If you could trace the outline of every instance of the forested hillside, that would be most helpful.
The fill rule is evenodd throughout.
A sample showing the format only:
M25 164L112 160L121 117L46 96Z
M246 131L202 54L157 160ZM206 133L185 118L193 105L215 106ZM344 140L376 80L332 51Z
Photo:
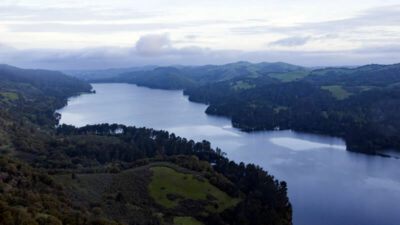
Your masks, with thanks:
M262 78L254 79L248 78L234 79L229 81L214 83L184 90L191 100L210 104L207 113L232 117L233 125L247 131L269 129L287 129L338 136L344 138L349 150L375 154L380 150L395 149L400 149L400 126L399 121L400 107L400 65L381 66L372 65L351 69L322 69L309 72L301 78L295 78L294 73L271 74L264 75L269 79ZM270 81L271 76L276 81ZM242 88L237 88L239 84Z
M373 154L381 154L381 150L400 150L400 64L390 65L370 65L354 68L338 68L312 69L281 63L265 63L253 64L245 62L240 62L219 66L181 67L159 68L144 72L127 73L108 80L94 80L98 82L127 82L154 88L173 89L184 89L184 93L189 96L189 100L210 104L206 112L210 114L226 116L231 118L233 125L246 131L284 129L331 135L345 138L348 150Z
M67 70L61 71L64 73L70 76L78 78L82 80L103 79L105 79L112 78L124 73L128 73L138 71L154 70L153 69L157 68L157 66L153 66L149 65L149 66L136 67L124 68L114 68L102 70Z
M0 223L13 225L22 224L89 224L93 225L110 224L285 224L291 224L292 214L285 182L280 182L257 166L253 165L237 164L226 158L221 150L213 150L207 141L197 143L164 131L107 124L95 125L78 128L65 125L57 126L58 120L55 110L65 105L68 97L84 92L90 92L91 88L89 84L55 72L34 70L25 70L4 66L0 74L0 149L1 153L0 164L1 169L0 190Z
M115 77L107 79L94 78L90 81L97 82L122 82L133 83L154 88L171 89L185 89L200 86L206 84L225 81L240 77L240 78L247 77L253 78L253 79L262 77L263 74L270 73L282 73L296 71L309 71L305 68L284 63L265 63L253 64L246 62L239 62L220 66L210 65L195 67L178 66L172 67L159 67L152 70L142 71L138 71L127 73L123 73Z
M38 70L27 70L5 65L0 65L0 106L2 110L6 110L8 113L21 121L36 124L42 126L53 126L57 118L53 116L56 109L64 106L67 102L67 98L71 96L77 95L83 92L90 92L91 86L87 83L54 71Z

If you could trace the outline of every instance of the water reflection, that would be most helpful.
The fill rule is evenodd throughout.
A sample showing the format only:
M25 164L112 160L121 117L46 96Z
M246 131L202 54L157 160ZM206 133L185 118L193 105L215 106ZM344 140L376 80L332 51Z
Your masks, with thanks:
M188 101L181 91L170 91L149 89L126 84L94 84L97 94L85 95L70 99L68 106L58 111L62 114L61 123L83 126L87 124L106 123L119 123L128 125L143 126L171 131L180 136L198 141L207 140L211 141L213 147L221 147L232 160L258 164L278 178L288 182L289 196L294 208L294 225L364 224L397 225L400 220L400 161L396 159L364 155L345 151L345 143L341 139L323 136L300 133L289 131L266 131L250 133L245 133L233 128L230 121L225 118L209 116L204 113L206 106Z
M279 138L270 138L269 140L274 144L280 146L282 146L295 151L305 151L322 148L333 148L342 150L346 150L346 146L344 145L323 144L321 143L298 139L294 138L285 137L281 137Z

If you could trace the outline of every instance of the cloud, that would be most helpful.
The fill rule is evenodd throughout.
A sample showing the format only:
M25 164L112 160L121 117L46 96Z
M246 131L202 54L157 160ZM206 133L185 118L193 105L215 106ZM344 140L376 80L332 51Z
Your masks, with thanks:
M363 13L349 18L317 22L302 23L291 26L258 26L236 27L231 28L231 32L238 34L253 35L257 35L263 33L278 33L289 34L287 33L309 32L318 34L325 33L343 32L350 31L355 32L361 29L378 27L391 26L400 27L400 5L393 5L395 6L380 7L364 11Z
M236 2L222 1L217 3L224 7L216 8L213 1L190 2L151 0L144 2L139 1L134 4L128 0L98 0L94 1L68 0L57 1L49 0L1 0L0 5L0 41L31 53L33 47L39 55L51 52L56 58L66 56L98 58L114 55L121 58L130 54L131 58L138 57L138 61L165 58L166 62L175 60L179 57L190 57L194 62L207 61L199 56L220 55L224 57L234 58L232 49L241 50L236 52L256 54L263 52L268 55L290 49L317 52L323 50L345 50L369 47L373 51L372 46L393 45L399 42L395 38L400 36L400 6L376 7L396 3L396 0L388 0L383 3L379 3L373 0L357 0L350 3L344 8L327 0L316 2L312 0L305 0L300 4L293 4L293 0L275 1L265 8L265 2L256 0L250 8L245 2ZM138 39L142 34L158 33L158 35L142 36L136 45L131 41ZM160 35L160 33L174 34L174 39L169 39L168 35ZM90 46L95 48L75 50L67 50ZM97 46L124 46L125 48ZM60 46L65 49L51 50ZM372 10L357 11L363 8Z
M0 43L0 54L2 53L4 54L8 52L12 52L16 51L16 49L8 45L7 45Z
M168 34L151 34L147 35L141 37L136 43L136 53L141 56L149 57L164 56L194 55L198 55L205 54L211 50L209 49L196 46L187 46L179 48L172 45L175 43L182 43L179 41L171 41Z
M139 54L145 56L149 56L160 55L165 53L170 50L171 50L171 42L167 34L160 34L162 35L154 34L150 34L152 35L147 35L143 36L137 41L136 45L136 49Z
M400 45L388 45L383 44L375 47L367 46L351 50L314 51L294 50L269 50L251 51L229 50L218 50L196 46L176 47L174 41L170 39L168 34L152 34L141 36L134 46L128 47L99 47L70 50L56 49L35 49L19 50L6 45L0 45L0 64L5 63L26 68L40 68L60 70L73 69L100 69L149 65L158 65L163 66L180 64L185 65L221 64L244 60L252 62L259 62L263 61L274 62L281 61L306 66L330 66L359 65L373 63L387 64L396 63L400 60ZM319 37L310 37L311 39L326 38L323 36Z
M0 64L5 63L28 68L68 69L102 69L112 67L124 67L140 65L156 64L160 65L181 64L199 64L203 63L205 58L212 57L213 54L217 54L217 51L213 51L209 49L196 46L175 47L167 34L151 34L140 37L135 46L129 47L95 47L71 50L59 49L34 49L20 50L4 45L0 44Z
M83 4L78 4L60 5L58 6L53 3L48 6L44 4L36 7L16 4L8 4L0 5L0 19L7 21L26 21L30 22L35 21L35 22L46 21L77 21L88 20L105 21L126 19L139 18L143 19L160 15L163 15L163 12L157 11L138 11L127 8L123 9L121 8L115 9L112 7L101 7L94 5L86 6Z
M150 56L144 56L135 51L130 48L114 49L116 48L94 48L71 51L38 49L10 52L5 55L0 54L0 62L22 67L27 68L43 68L60 70L67 69L102 69L118 67L125 67L149 65L157 65L164 66L177 64L188 65L221 64L244 60L252 62L259 62L264 61L273 62L282 61L294 64L309 66L330 66L359 65L373 63L379 63L384 64L397 63L396 59L400 59L400 52L395 52L369 53L362 49L351 51L316 51L312 52L298 51L257 51L247 52L230 50L205 50L201 48L185 48L167 53Z
M105 33L122 32L143 31L165 29L178 28L188 25L177 23L153 23L149 22L145 23L112 23L98 22L89 24L75 23L52 22L48 23L35 23L13 24L7 24L8 29L12 32L47 32L70 33Z
M185 38L189 40L194 40L198 38L198 36L196 35L190 34L192 35L186 35Z
M131 32L155 30L172 29L188 28L222 24L228 25L236 23L238 21L216 20L198 20L179 22L170 21L170 22L144 22L110 21L103 21L91 21L87 22L77 21L70 21L66 22L62 21L56 22L32 22L28 21L20 22L8 22L5 24L8 30L12 32L23 32L40 33L47 32L70 33L105 33L107 34L115 32Z
M302 46L310 42L311 41L320 41L339 38L339 35L335 34L326 34L328 35L312 36L294 36L281 39L277 40L278 41L271 42L267 45L271 46L275 46L290 47Z
M354 51L360 54L400 54L400 45L384 45L382 46L368 46L363 48L357 49ZM399 61L400 63L400 58L398 58ZM400 43L400 40L399 41Z
M278 40L270 43L269 45L274 46L282 46L289 47L300 46L304 45L311 40L311 37L309 36L305 37L291 37Z

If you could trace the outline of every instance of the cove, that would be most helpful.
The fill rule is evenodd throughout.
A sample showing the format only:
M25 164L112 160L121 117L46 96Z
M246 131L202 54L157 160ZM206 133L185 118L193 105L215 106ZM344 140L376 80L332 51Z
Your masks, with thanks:
M400 160L393 158L387 158L348 152L342 139L289 131L267 131L246 133L232 127L229 119L205 114L206 105L191 102L183 95L182 91L172 91L151 89L129 84L92 84L97 94L87 94L70 98L67 106L57 111L62 115L60 123L81 126L88 124L109 123L116 123L139 127L146 127L170 131L180 136L197 141L207 140L211 142L213 147L218 147L227 153L228 158L238 162L253 163L259 165L280 180L285 180L288 184L288 194L293 207L293 221L295 225L367 224L394 225L400 222Z

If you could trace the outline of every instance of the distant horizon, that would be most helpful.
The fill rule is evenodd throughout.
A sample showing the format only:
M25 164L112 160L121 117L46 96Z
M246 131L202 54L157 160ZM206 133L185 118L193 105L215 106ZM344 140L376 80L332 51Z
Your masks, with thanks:
M157 66L161 67L178 65L185 66L222 65L238 62L263 63L261 62L274 63L281 62L310 68L321 67L354 67L373 64L388 65L400 63L400 46L399 48L398 57L387 59L380 59L368 58L368 54L357 60L347 60L350 56L350 51L348 57L344 51L338 55L326 51L326 55L319 55L315 53L291 52L287 51L281 52L255 52L225 51L215 52L211 51L206 54L173 57L167 56L167 59L163 59L164 56L151 57L147 56L136 56L132 60L124 54L116 56L105 56L103 51L97 52L99 50L94 49L84 53L79 50L48 50L33 49L29 50L18 50L14 49L5 53L2 50L2 46L0 43L0 63L7 64L23 68L33 68L53 70L103 70L117 68L129 68L134 67ZM81 55L89 54L89 59ZM104 51L113 51L112 48ZM133 51L126 48L124 51ZM194 58L191 62L188 59ZM268 57L272 59L263 59ZM317 57L320 60L316 61Z
M245 61L239 60L241 61L234 61L226 63L218 64L200 64L196 65L186 64L179 64L161 65L151 64L140 66L115 67L113 67L102 69L70 69L60 70L63 71L94 71L98 70L103 71L108 70L127 69L136 68L153 67L157 68L162 67L175 67L179 66L188 67L214 66L220 66L238 63L243 63L241 62L253 64L268 63L272 64L277 63L284 63L296 66L298 66L311 69L328 68L354 68L371 65L379 65L386 66L400 64L400 60L399 62L386 64L382 63L372 63L356 65L349 65L327 66L323 66L325 65L317 66L306 66L293 63L289 63L282 61L276 61L272 62L268 61L259 61L257 62Z
M268 63L272 64L277 63L284 63L292 65L311 69L330 68L356 68L371 65L379 65L386 66L400 64L400 61L396 63L382 64L384 63L371 63L359 65L349 65L327 66L305 66L297 64L289 63L282 61L271 62L267 61L261 61L257 62L245 61L242 60L238 61L234 61L226 63L216 64L200 64L196 65L184 64L177 64L161 65L151 64L140 66L134 66L136 65L119 67L96 68L78 69L80 68L59 69L55 69L39 67L27 67L21 66L5 63L0 62L0 65L6 65L15 67L23 69L34 69L32 70L38 69L58 71L62 72L73 71L77 72L80 71L104 71L111 70L128 69L132 69L136 68L137 69L149 67L159 68L162 67L176 67L180 66L185 67L190 67L213 66L222 66L231 64L242 63L258 64L263 63Z
M176 0L163 1L159 0L136 1L122 0L109 1L105 0L90 1L74 0L53 1L49 0L6 0L0 2L0 62L27 68L33 67L57 70L78 69L100 69L139 66L154 64L162 66L178 64L186 65L223 64L236 61L244 61L257 62L262 61L273 62L280 61L309 67L378 64L391 64L400 62L400 5L398 0L353 0L321 1L307 0L298 1L288 0L253 0L249 2L224 0L216 1L207 0L195 2Z

